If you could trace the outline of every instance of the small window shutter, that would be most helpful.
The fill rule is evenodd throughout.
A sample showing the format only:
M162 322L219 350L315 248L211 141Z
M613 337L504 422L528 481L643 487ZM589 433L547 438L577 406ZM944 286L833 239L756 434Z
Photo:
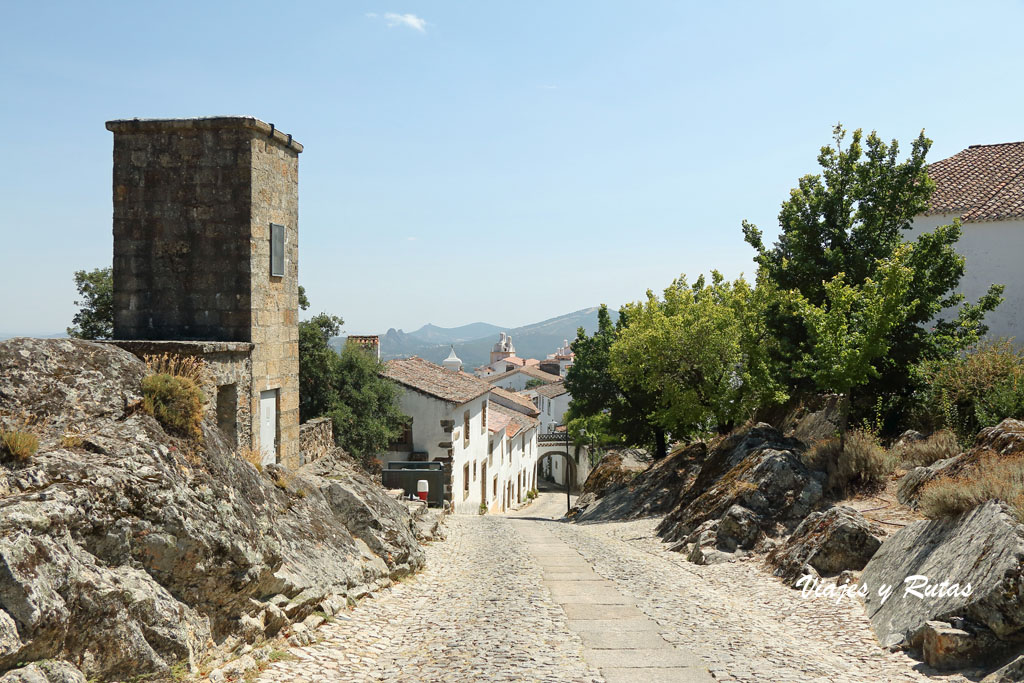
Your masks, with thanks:
M284 226L279 224L271 223L271 254L270 275L274 277L283 277L285 268L285 235Z

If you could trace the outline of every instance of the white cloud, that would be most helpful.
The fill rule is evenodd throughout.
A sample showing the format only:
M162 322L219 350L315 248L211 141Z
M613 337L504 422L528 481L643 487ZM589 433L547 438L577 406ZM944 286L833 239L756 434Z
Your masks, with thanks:
M554 90L558 89L558 86L554 85L540 85L539 88L541 89L550 90Z
M384 14L383 17L389 27L404 26L411 28L421 33L425 33L427 24L426 20L410 13L401 14L390 12Z
M417 237L407 237L406 240L409 241L417 241Z

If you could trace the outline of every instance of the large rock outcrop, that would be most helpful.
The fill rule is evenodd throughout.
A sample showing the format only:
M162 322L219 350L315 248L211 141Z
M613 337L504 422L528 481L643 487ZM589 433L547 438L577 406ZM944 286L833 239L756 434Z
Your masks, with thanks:
M588 478L573 517L576 522L603 521L618 519L633 519L665 513L674 507L680 494L692 480L692 475L706 455L708 447L701 442L675 450L664 458L649 464L634 457L629 459L637 464L629 466L620 483L604 486L592 485L591 481L606 463L607 456ZM613 463L626 463L630 461L616 455ZM623 464L614 464L616 471L623 471ZM605 482L612 477L607 475L599 478Z
M902 644L923 649L925 661L938 668L959 668L969 663L980 663L1024 642L1024 529L1006 505L992 500L956 518L914 522L886 539L864 569L860 583L868 588L864 606L881 643L892 646ZM892 594L885 600L879 591L882 586L894 586Z
M815 574L827 577L835 576L846 570L862 570L881 545L884 532L876 525L872 524L854 509L846 506L834 506L824 511L811 513L802 521L787 540L768 554L768 561L775 569L775 574L791 585L805 574Z
M713 446L708 453L693 482L680 497L676 506L659 525L658 531L665 541L674 543L677 550L691 551L685 542L703 523L719 520L719 528L726 517L747 520L754 519L761 534L776 536L794 528L821 500L823 475L808 469L800 459L804 444L795 439L783 437L777 430L766 424L759 424L751 428L736 432ZM716 543L719 550L729 551L731 547L745 547L753 535L747 523L742 526L743 538L734 538L730 532L716 532ZM737 525L727 523L724 528L728 530Z
M583 486L581 493L585 494L590 493L599 498L604 496L610 491L621 487L631 482L637 475L648 467L651 461L650 453L641 449L617 449L608 451L590 473Z
M234 455L213 423L203 423L203 448L169 436L154 419L139 409L145 364L115 346L72 340L15 339L0 343L0 422L9 429L26 419L40 440L40 450L24 462L0 456L0 672L23 662L63 658L93 678L128 677L167 669L178 661L194 662L208 647L233 635L250 641L272 633L320 608L331 613L349 597L358 597L423 564L408 508L341 461L327 479L315 470L292 472L273 466L263 472Z

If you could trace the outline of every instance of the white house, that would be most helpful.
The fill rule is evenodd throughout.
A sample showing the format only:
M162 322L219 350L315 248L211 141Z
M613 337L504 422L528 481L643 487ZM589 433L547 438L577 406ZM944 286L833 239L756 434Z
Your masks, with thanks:
M559 375L564 378L568 369L574 362L574 354L568 340L563 340L562 346L558 348L554 354L547 355L548 360L556 361L559 368Z
M965 273L958 290L972 303L984 295L991 284L1005 284L1004 302L986 317L990 338L1016 337L1018 346L1024 343L1024 268L1020 265L1024 259L1024 142L972 146L953 156L930 165L927 172L937 185L929 210L915 218L911 238L957 219L961 219L963 234L956 248L965 258Z
M488 457L488 464L491 475L486 502L488 509L494 512L504 511L512 506L525 503L528 490L536 488L536 466L538 455L537 436L539 423L536 418L498 403L490 403L489 428L491 439Z
M563 382L556 382L537 387L533 390L537 396L537 407L540 412L540 433L549 433L554 431L557 426L564 424L564 417L570 403L571 397Z
M560 376L543 371L536 367L530 366L525 366L487 377L485 379L491 384L515 392L522 391L531 380L539 380L544 383L552 383L560 381Z
M381 456L385 466L391 461L422 460L440 461L450 465L450 475L445 497L458 513L477 513L480 503L488 500L487 484L490 480L487 470L489 442L488 419L491 384L456 369L446 369L416 356L408 359L387 361L383 374L398 384L403 390L399 398L400 409L412 419L403 437Z

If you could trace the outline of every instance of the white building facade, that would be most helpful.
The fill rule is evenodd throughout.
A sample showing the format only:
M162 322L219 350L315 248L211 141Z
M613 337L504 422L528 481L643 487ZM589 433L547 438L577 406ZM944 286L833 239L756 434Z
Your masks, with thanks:
M540 429L541 433L549 433L554 432L556 427L564 424L565 414L568 409L571 397L563 382L557 382L538 387L533 390L536 394L537 407L539 411Z
M985 323L989 328L988 338L1014 337L1018 346L1024 345L1024 269L1020 266L1024 257L1024 142L991 145L975 145L953 156L930 165L927 172L937 185L929 211L915 218L909 239L959 219L962 224L962 235L957 245L958 252L965 257L965 273L958 289L972 304L984 295L992 284L1005 284L1004 302L993 312L986 316ZM947 319L956 315L950 310L942 315Z
M383 374L400 386L399 407L411 420L404 435L381 456L385 469L390 462L415 460L443 462L450 473L444 496L457 514L478 514L482 504L486 509L500 511L525 501L524 468L535 469L537 449L536 440L538 421L533 417L512 411L515 417L506 419L502 411L510 410L491 401L492 386L486 382L452 367L444 368L417 357L388 361ZM516 425L513 434L507 431L513 421ZM494 428L503 421L504 425L498 434Z

